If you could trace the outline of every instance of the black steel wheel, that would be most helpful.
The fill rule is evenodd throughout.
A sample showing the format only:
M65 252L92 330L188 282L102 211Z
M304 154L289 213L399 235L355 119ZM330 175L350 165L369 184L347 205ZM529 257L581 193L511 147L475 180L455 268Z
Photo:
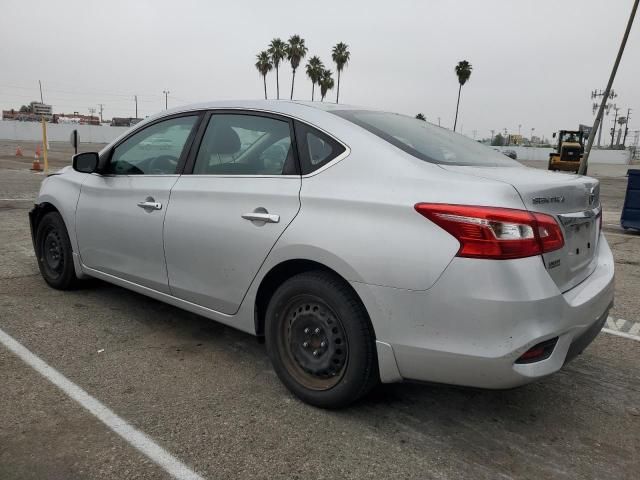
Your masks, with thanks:
M316 271L296 275L282 284L273 295L266 313L266 341L268 352L278 376L291 391L307 403L326 408L339 408L349 404L366 394L378 380L377 361L374 336L366 311L348 284L338 277L328 272Z
M68 289L75 285L77 280L74 269L71 245L63 219L58 212L50 212L43 216L37 227L35 242L35 246L39 269L45 281L51 286L57 289Z

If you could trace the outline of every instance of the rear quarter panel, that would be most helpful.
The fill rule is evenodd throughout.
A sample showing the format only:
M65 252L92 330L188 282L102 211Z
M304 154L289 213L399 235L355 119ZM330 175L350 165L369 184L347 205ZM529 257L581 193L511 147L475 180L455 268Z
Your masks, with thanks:
M390 145L374 138L351 138L351 152L348 157L320 173L303 178L301 192L301 211L273 249L270 260L294 258L309 258L305 254L339 272L349 281L413 290L427 290L434 284L458 251L459 243L455 238L416 212L413 206L418 202L482 204L522 209L522 201L511 186L503 183L454 174L410 156Z

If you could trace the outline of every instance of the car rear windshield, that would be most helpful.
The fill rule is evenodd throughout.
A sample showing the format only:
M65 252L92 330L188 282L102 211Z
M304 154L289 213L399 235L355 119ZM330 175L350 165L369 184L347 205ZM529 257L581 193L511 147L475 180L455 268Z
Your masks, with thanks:
M433 163L452 165L481 166L520 166L520 164L497 151L462 135L454 133L446 129L412 117L393 113L364 110L334 110L330 112L358 125L406 152L422 160Z

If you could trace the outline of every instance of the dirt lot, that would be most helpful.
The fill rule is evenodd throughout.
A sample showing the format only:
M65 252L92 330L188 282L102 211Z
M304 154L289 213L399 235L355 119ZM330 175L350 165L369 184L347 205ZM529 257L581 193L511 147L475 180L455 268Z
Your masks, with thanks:
M0 329L151 439L204 478L418 478L637 479L640 466L640 342L603 332L583 354L552 377L511 391L486 391L435 385L394 384L380 386L362 402L344 411L317 410L294 399L277 379L262 346L251 336L97 280L72 293L48 289L38 272L29 235L27 214L43 177L28 170L35 146L22 144L26 157L15 158L15 142L0 143ZM167 478L167 473L0 344L0 479ZM601 179L607 237L613 249L617 268L616 301L609 327L621 318L630 324L640 321L640 234L625 233L617 226L625 188L624 168L596 167L591 172ZM52 143L51 168L69 164L70 146ZM98 149L96 145L81 145L84 151Z

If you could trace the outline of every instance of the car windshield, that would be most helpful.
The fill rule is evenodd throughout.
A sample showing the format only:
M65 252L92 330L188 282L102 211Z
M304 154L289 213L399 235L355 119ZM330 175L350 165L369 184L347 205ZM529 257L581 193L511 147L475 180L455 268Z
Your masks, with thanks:
M393 113L363 110L332 110L331 112L360 126L404 151L422 160L433 163L452 165L483 166L520 166L519 163L498 152L462 135L454 133L448 130L418 119Z

